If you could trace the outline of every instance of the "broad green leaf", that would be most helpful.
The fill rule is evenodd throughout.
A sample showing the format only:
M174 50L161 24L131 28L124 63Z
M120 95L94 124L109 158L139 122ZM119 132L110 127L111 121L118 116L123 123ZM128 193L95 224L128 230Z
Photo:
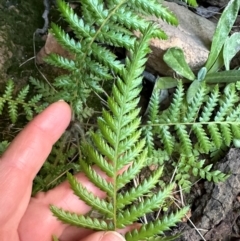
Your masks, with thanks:
M195 75L194 74L187 63L185 59L184 53L183 53L182 49L174 47L175 48L169 48L165 54L164 54L163 58L167 65L173 69L176 73L188 79L193 81L195 79Z
M169 89L177 86L178 82L178 79L175 79L171 77L161 77L157 79L155 84L156 88L161 89Z
M240 70L231 70L227 71L212 73L208 73L205 78L205 82L208 83L212 84L221 83L230 83L240 81Z
M209 73L214 73L219 71L224 65L223 53L223 49L222 49L219 54L215 62L212 66L210 70L206 72Z
M213 37L212 45L211 48L209 56L205 66L209 71L215 62L230 32L238 14L239 9L240 5L240 1L238 0L231 0L226 7L223 12L220 19L219 19L215 33Z
M227 39L224 45L223 52L224 63L226 70L230 70L230 63L232 59L237 53L240 49L240 33L234 33Z

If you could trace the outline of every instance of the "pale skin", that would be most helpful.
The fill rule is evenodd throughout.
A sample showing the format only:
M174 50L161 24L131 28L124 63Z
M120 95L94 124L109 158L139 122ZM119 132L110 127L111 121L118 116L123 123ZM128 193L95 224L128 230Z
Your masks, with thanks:
M115 232L92 232L94 231L69 226L62 223L55 218L49 209L49 205L53 204L66 210L83 214L88 212L90 209L85 203L81 201L74 195L67 182L63 183L57 187L45 193L40 193L31 198L32 182L38 172L49 154L53 145L60 137L69 124L71 116L71 111L69 106L62 100L51 105L45 110L31 121L17 136L3 155L0 160L0 237L1 241L52 241L52 234L58 237L60 241L119 241L124 240L122 236ZM89 190L99 197L105 197L104 193L98 189L85 177L82 172L77 175L78 180Z

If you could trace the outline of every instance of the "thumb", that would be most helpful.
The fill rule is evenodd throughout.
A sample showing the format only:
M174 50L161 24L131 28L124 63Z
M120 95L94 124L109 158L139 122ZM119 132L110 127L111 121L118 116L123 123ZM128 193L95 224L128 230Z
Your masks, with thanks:
M105 232L101 231L102 232L96 232L88 236L84 239L80 240L83 241L125 241L124 237L118 233L117 232L109 231Z

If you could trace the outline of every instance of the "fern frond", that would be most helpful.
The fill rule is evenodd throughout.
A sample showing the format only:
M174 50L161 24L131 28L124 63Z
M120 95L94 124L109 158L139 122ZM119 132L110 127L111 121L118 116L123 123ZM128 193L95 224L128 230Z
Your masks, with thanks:
M149 23L133 12L131 10L128 6L124 6L126 7L119 8L116 12L112 17L112 20L116 23L120 23L125 26L129 29L131 29L133 28L137 30L141 30L143 31L147 28Z
M165 150L157 149L155 150L153 150L152 154L148 157L147 161L147 165L157 165L155 164L161 165L165 165L163 164L167 161L169 161L170 157L166 151Z
M110 51L108 49L98 45L94 43L93 43L91 47L92 49L92 54L94 59L98 60L101 64L105 65L116 72L117 73L121 73L119 72L123 69L123 65L120 61L116 60L116 56Z
M134 37L132 36L127 35L123 33L117 33L113 30L102 28L102 29L101 33L97 36L96 40L100 42L104 42L109 45L112 46L121 47L125 47L126 49L130 49L133 47L134 41Z
M86 15L91 20L95 19L97 24L101 25L105 18L108 16L109 12L108 10L104 8L104 6L103 1L99 0L84 0L80 3L83 5L83 14L84 18Z
M98 155L100 154L96 151L95 151L93 147L86 144L83 144L83 154L88 155L89 159L91 160L105 172L106 172L108 176L113 177L114 173L114 171L112 165L108 163L102 155ZM102 145L102 142L98 144ZM114 152L112 156L113 158L114 156ZM107 145L103 145L102 148L105 146Z
M152 121L153 121L153 123L157 122L158 114L158 108L160 104L159 95L160 95L160 91L156 88L155 87L152 93L151 98L148 105L148 119Z
M10 118L12 123L16 123L20 109L25 113L27 119L29 120L33 118L34 113L38 113L42 111L46 106L47 105L39 104L41 99L42 99L42 95L39 94L34 96L27 101L26 100L27 97L29 92L29 87L28 85L22 88L19 92L15 98L14 95L14 86L15 88L14 81L10 80L6 83L6 88L2 97L0 95L0 115L2 115L4 111L4 107L7 103L8 107L8 114Z
M132 159L133 160L139 157L141 157L141 154L142 150L145 146L145 140L142 139L138 141L134 147L135 148L132 148L128 150L127 149L125 153L124 151L124 155L120 156L119 159L119 163L117 167L119 169L123 168L124 166L128 164L128 160Z
M121 75L123 69L123 65L117 58L113 52L109 50L109 46L125 48L129 50L134 48L134 43L136 38L132 31L139 31L143 33L151 22L145 18L150 15L154 15L172 24L177 24L177 19L170 11L156 0L146 1L147 0L135 1L109 1L105 2L98 0L85 0L81 2L81 17L76 14L69 4L62 0L58 0L57 5L61 15L75 35L73 38L54 23L50 31L61 45L72 54L69 59L52 54L46 58L46 62L54 66L68 70L69 74L68 78L57 78L53 84L57 91L56 96L68 101L71 105L77 118L84 119L86 115L85 110L87 101L90 97L92 92L103 92L102 86L98 82L105 80L111 80L114 78L113 73ZM167 38L166 34L160 29L154 26L152 32L152 37L159 37L165 39Z
M159 193L152 195L150 190L157 184L158 180L162 173L161 168L136 188L132 188L125 194L119 194L120 190L134 179L145 165L148 152L140 128L141 121L138 116L139 112L138 104L141 88L143 67L146 61L146 56L149 52L148 43L154 32L154 27L148 27L139 42L135 41L133 48L125 62L126 67L120 70L112 90L112 96L108 98L108 110L104 110L102 117L98 119L99 132L91 133L91 144L85 141L82 145L82 152L84 157L82 163L82 170L86 175L100 190L104 191L109 195L104 199L100 199L89 191L70 174L68 176L71 187L76 195L88 205L102 215L107 220L101 222L89 217L85 217L74 214L52 207L53 214L61 220L74 225L101 230L111 229L115 230L131 224L143 215L156 209L166 201L171 195L174 184L167 186ZM94 169L91 165L96 165L107 177L108 182L101 177ZM145 195L151 196L144 201L138 203L139 198ZM91 7L85 11L92 11ZM153 112L152 116L158 117ZM127 171L122 169L127 167ZM136 205L131 203L137 202Z
M230 146L234 139L239 139L240 135L240 116L238 83L232 83L226 86L221 95L217 84L214 88L207 89L205 84L201 83L195 95L189 103L185 101L187 94L184 90L181 81L179 81L173 100L168 109L156 114L159 116L158 121L155 121L156 112L153 119L151 114L148 119L144 134L151 138L152 148L153 149L154 140L158 140L161 144L158 151L162 153L163 149L170 157L179 158L179 163L173 163L176 169L177 174L175 179L181 187L189 190L191 183L191 173L195 176L203 177L209 180L222 180L228 176L225 174L207 170L204 171L205 166L198 166L199 162L197 161L199 154L210 154L223 146ZM159 158L161 165L164 159ZM153 94L152 99L156 98ZM209 164L208 168L212 166Z

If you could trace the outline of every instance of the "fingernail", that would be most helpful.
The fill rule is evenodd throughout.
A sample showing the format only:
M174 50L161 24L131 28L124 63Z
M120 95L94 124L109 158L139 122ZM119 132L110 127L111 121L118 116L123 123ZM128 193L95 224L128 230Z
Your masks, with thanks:
M66 102L62 99L61 99L59 100L57 101L59 102Z
M117 232L109 231L110 232L106 232L103 236L101 240L102 241L125 241L124 237L118 233Z

